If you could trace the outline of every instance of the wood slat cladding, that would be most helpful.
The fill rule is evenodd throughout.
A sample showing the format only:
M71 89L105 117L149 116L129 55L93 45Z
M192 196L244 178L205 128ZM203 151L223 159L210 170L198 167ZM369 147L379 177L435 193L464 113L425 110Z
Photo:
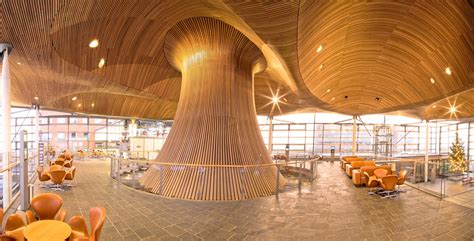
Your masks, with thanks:
M350 114L397 112L423 117L425 106L470 89L474 82L474 11L467 0L439 1L327 1L302 1L166 0L154 1L132 0L53 0L31 1L3 0L1 4L1 41L12 43L14 47L11 57L12 104L29 106L38 95L41 107L67 111L73 103L63 96L90 92L84 101L95 101L96 93L105 91L117 98L127 99L146 96L177 104L180 96L181 74L166 61L163 49L166 32L180 20L198 16L209 16L225 22L239 30L259 48L268 63L265 71L255 74L255 87L257 112L262 115L269 115L268 100L269 86L282 89L288 93L288 104L282 106L283 113L300 112L314 108ZM142 112L135 117L163 119L169 117L170 111L149 111L141 107ZM93 50L87 44L95 38L99 40L99 46ZM449 65L454 73L448 77L443 71ZM99 58L106 58L105 67L98 68ZM136 115L123 109L119 116ZM104 109L104 113L97 114L116 113L116 110ZM322 43L324 49L319 53L315 52ZM160 101L151 103L161 109ZM437 80L435 85L430 84L430 78ZM375 97L380 97L382 101L375 101ZM466 113L472 117L474 113Z
M416 106L427 100L438 100L445 97L447 93L463 90L463 86L474 83L474 79L468 76L474 71L473 39L473 26L474 13L466 1L324 1L305 1L300 8L298 45L300 68L305 84L315 96L332 105L336 110L352 114L381 112L403 106ZM457 72L449 77L444 73L446 67L450 67ZM430 78L437 80L436 85L431 84ZM317 49L322 44L323 50L318 53ZM346 95L350 97L347 101L341 97ZM382 101L374 101L375 97L379 97ZM333 91L327 93L328 88Z
M264 70L267 65L259 49L240 32L233 27L216 19L204 17L188 18L178 23L168 32L164 47L167 60L182 73L182 83L180 97L172 129L162 149L157 158L158 162L178 164L164 169L160 164L150 168L141 180L142 184L151 191L169 197L204 200L238 200L270 195L275 192L277 169L273 166L255 167L255 165L272 164L257 123L253 89L253 75ZM239 195L241 189L245 189L245 195ZM161 187L159 179L166 184ZM281 184L284 185L284 180L281 176Z

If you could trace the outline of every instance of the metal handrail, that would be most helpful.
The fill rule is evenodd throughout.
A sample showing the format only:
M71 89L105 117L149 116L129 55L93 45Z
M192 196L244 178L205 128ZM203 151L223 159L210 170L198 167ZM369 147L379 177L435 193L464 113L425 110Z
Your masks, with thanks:
M17 166L20 165L20 161L19 160L14 162L8 164L8 165L5 169L5 167L0 168L0 173L2 173L12 169ZM34 156L28 157L27 160L29 161L33 160L38 156L36 155Z
M281 166L285 164L282 164L278 163L268 164L248 165L219 165L201 164L197 164L177 163L162 162L152 161L145 161L136 159L116 158L122 161L137 163L154 164L158 165L171 166L181 166L202 167L212 167L233 168L237 168L258 167L277 166Z

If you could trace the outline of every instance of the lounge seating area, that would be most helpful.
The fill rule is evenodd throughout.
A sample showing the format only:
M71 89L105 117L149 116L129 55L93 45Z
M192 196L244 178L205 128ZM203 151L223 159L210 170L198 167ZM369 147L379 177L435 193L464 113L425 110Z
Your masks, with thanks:
M53 161L49 161L49 167L42 167L38 166L36 170L38 180L41 184L39 185L44 188L49 188L56 191L64 191L63 187L70 187L74 186L72 183L74 180L76 173L76 168L77 167L73 166L74 156L68 151L64 151ZM50 183L46 185L44 183L50 180ZM64 181L68 181L67 183Z
M355 187L365 187L369 188L368 193L371 195L376 194L384 198L394 198L405 192L399 187L405 183L407 171L402 169L397 175L392 169L391 165L377 165L375 160L367 160L363 157L351 156L345 156L340 158L340 165L349 178L351 178Z
M80 215L72 216L66 223L68 211L61 209L64 203L62 198L58 195L53 193L44 193L36 196L31 200L31 209L24 212L19 211L10 215L6 218L0 238L3 241L18 240L16 241L29 240L84 240L95 241L99 240L102 228L106 219L106 210L102 207L92 207L89 212L90 232L87 226L86 218ZM3 222L3 211L1 208L0 222ZM45 228L49 232L44 232Z

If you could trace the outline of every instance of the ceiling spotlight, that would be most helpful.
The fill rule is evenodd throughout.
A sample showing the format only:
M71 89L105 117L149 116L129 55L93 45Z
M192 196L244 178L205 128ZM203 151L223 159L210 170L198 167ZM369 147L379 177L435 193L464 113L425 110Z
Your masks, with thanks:
M83 105L79 104L76 106L80 107Z
M327 89L326 93L327 91L327 93L331 92L331 89Z
M77 99L77 97L75 95L72 99L72 101L78 100Z
M96 105L93 103L92 102L91 107L94 107Z
M21 62L17 62L17 65L21 65Z
M378 97L375 98L376 101L380 101L380 98Z
M98 47L99 43L97 39L92 40L89 44L90 49L91 48L95 48Z
M333 97L332 96L331 101L334 101L335 99L335 97Z
M277 104L279 101L279 97L275 96L272 98L272 102L275 104Z
M449 111L451 112L449 113L455 113L457 109L455 106L451 106L453 107L450 107Z
M319 67L319 71L321 71L324 66L323 65L322 63Z
M435 80L432 78L430 78L431 83L434 84L435 84Z
M445 72L447 75L451 75L452 73L451 69L448 67L446 67Z
M437 107L438 106L434 105L432 107L433 109Z
M99 61L98 66L100 68L102 68L105 64L105 59L103 58Z
M39 100L39 97L37 96L34 97L35 100Z
M317 49L317 53L321 52L323 48L323 47L321 44Z

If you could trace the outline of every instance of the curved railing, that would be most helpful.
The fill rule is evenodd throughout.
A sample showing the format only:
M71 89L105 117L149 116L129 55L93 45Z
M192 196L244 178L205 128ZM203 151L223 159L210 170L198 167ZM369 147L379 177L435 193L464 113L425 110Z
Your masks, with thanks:
M142 160L123 158L114 156L110 156L111 162L111 168L110 173L111 177L121 183L129 186L133 188L140 189L164 196L200 200L240 200L254 198L258 197L253 184L259 176L266 177L257 180L270 180L262 186L268 195L278 195L281 191L285 191L285 185L288 183L277 174L290 170L297 174L296 181L291 184L297 183L299 191L303 181L312 181L316 178L317 168L317 160L311 160L294 162L250 165L221 165L189 164L169 163L150 160ZM176 178L167 178L172 175L179 176L192 179L184 185ZM219 175L226 172L232 177L229 181L227 178L225 182L219 181ZM152 168L153 175L146 176L151 172L144 172ZM215 180L214 183L207 180Z

